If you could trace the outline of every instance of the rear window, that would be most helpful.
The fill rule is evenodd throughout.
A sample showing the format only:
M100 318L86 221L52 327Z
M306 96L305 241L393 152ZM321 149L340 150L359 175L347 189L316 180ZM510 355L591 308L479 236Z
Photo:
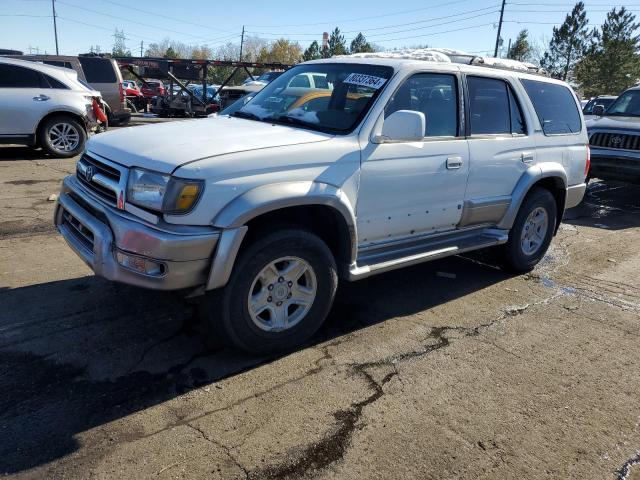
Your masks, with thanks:
M79 57L79 60L82 66L87 83L108 83L117 82L116 74L112 63L109 59L86 57Z
M551 83L522 79L521 81L532 102L545 134L547 135L570 134L578 133L582 130L582 125L579 111L573 94L570 89L562 85L552 84Z

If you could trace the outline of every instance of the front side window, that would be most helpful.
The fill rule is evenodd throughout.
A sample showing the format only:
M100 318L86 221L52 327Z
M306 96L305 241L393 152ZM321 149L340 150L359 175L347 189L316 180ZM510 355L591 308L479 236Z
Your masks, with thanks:
M608 109L606 113L607 115L622 116L640 116L640 90L628 90L621 95Z
M4 64L0 64L0 88L47 88L43 85L43 81L40 73L34 70L14 65Z
M422 112L426 118L424 137L458 136L458 103L457 80L454 75L446 74L420 73L412 76L401 85L390 100L385 110L385 118L399 110L410 110Z
M557 84L526 79L522 79L521 81L533 105L544 132L547 135L570 134L580 133L582 125L580 114L573 94L571 90L565 86Z
M267 85L248 102L231 115L258 121L287 124L332 133L348 133L360 122L393 74L393 68L386 66L355 64L321 63L319 64L304 64L292 68ZM312 87L309 79L324 78L322 86Z

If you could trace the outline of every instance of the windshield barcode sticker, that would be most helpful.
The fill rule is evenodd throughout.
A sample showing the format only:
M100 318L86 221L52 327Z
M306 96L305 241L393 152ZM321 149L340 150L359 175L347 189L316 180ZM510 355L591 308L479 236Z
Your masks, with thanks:
M344 83L367 87L372 88L376 90L383 86L387 79L379 77L363 74L356 73L352 73L342 82Z

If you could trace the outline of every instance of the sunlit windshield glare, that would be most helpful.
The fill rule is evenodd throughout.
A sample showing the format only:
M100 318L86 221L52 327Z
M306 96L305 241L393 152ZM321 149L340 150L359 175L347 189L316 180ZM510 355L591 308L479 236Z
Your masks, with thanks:
M322 131L347 132L354 128L370 107L375 96L383 89L393 72L392 67L357 64L310 64L295 67L284 73L268 85L249 102L233 114L234 116L278 123L293 124Z
M607 115L617 115L640 116L640 90L632 90L624 93L611 105L607 111Z

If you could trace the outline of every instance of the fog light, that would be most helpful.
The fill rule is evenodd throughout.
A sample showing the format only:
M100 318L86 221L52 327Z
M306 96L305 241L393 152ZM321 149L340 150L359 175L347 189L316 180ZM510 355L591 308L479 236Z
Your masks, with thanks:
M162 276L166 272L166 268L165 264L147 259L146 258L128 254L124 252L118 251L116 253L116 259L121 266L125 268L141 274L153 276Z

